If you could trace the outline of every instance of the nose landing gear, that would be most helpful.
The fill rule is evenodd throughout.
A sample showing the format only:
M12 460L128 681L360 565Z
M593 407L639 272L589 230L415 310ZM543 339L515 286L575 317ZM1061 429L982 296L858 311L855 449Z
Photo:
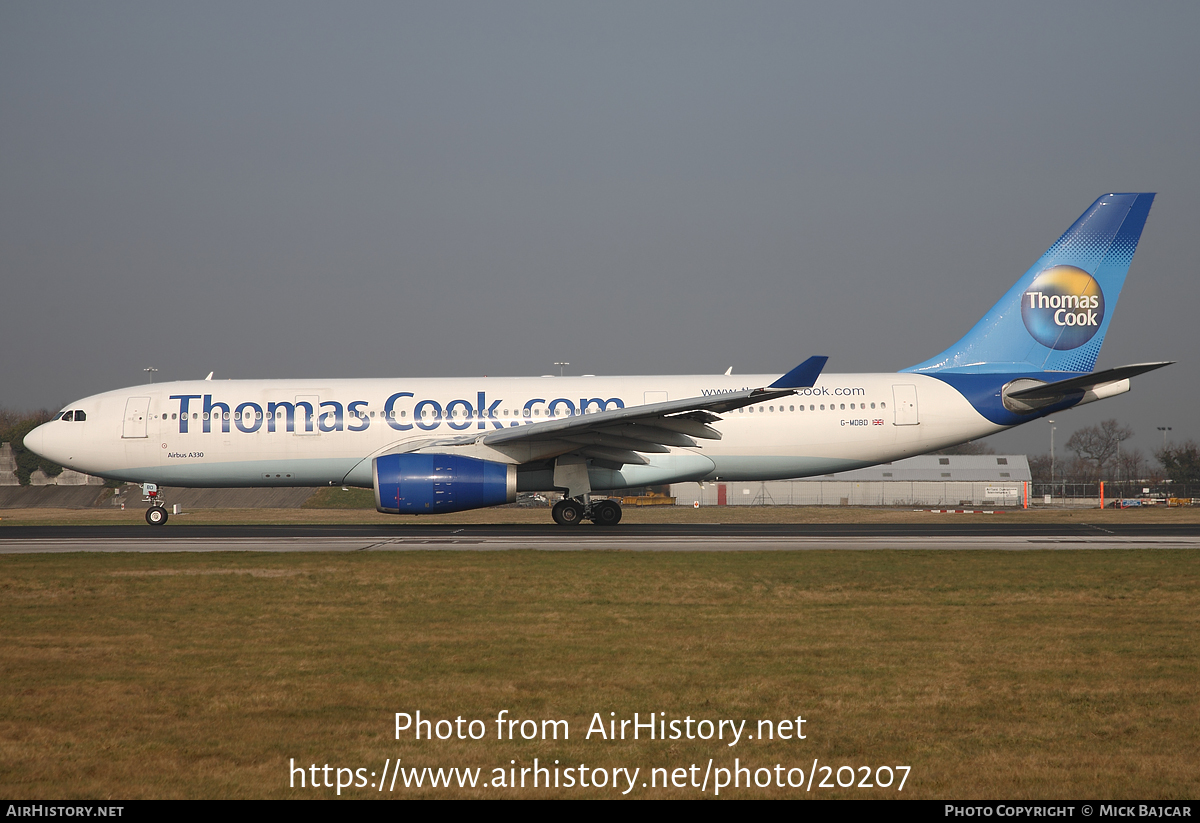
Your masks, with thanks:
M168 513L157 485L152 483L143 483L143 502L148 502L152 506L145 512L145 518L148 524L157 526L165 524L168 519Z

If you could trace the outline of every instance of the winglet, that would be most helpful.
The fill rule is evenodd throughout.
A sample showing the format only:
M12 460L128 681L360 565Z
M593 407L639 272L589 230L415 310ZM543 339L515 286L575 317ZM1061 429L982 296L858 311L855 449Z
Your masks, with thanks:
M768 388L775 389L809 388L813 386L820 375L828 360L828 356L814 356L809 358L771 384Z

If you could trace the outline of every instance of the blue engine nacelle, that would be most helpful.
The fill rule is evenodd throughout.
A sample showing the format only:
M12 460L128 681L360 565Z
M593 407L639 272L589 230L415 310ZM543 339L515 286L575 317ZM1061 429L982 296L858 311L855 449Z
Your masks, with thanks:
M455 512L515 502L516 496L516 466L458 455L405 453L384 455L373 459L374 488L377 510L384 513L403 514L427 514Z

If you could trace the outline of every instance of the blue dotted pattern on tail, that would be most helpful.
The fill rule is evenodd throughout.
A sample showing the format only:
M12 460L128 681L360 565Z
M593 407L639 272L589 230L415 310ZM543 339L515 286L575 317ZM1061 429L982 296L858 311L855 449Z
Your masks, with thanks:
M1106 194L1097 200L958 343L935 357L902 371L928 373L947 372L973 374L1043 371L1062 372L1092 372L1154 197L1152 193ZM1094 334L1077 348L1055 350L1035 340L1026 326L1021 314L1022 300L1038 300L1040 294L1026 294L1038 275L1055 266L1070 266L1083 270L1098 283L1104 299L1103 318L1081 315L1081 319L1098 326ZM1068 309L1057 315L1059 303L1040 309L1063 321Z

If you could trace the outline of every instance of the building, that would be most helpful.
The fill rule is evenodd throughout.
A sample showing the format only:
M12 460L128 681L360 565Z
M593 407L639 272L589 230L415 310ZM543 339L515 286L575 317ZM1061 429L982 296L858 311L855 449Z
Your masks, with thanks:
M802 479L760 482L718 482L672 484L671 491L677 505L694 506L739 505L821 505L954 507L965 506L1021 506L1025 504L1031 475L1026 455L924 455L872 467Z

